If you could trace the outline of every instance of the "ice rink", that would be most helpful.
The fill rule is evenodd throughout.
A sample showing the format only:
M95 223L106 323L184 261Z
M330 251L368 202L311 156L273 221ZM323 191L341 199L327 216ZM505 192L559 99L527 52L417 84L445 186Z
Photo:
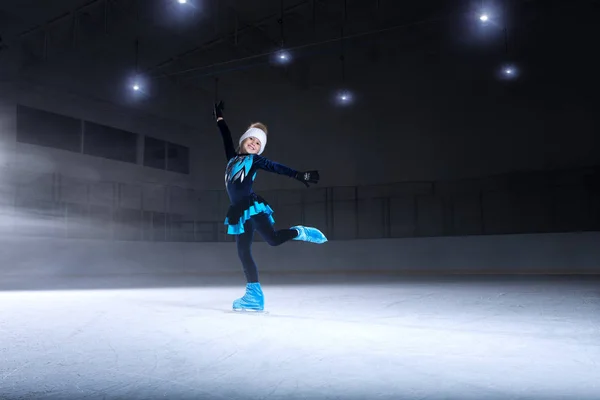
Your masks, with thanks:
M596 277L534 276L374 276L358 275L262 276L268 314L242 314L230 312L231 300L242 295L244 283L238 274L230 277L170 276L106 277L35 281L12 278L0 283L0 399L410 399L580 399L600 399L600 279Z

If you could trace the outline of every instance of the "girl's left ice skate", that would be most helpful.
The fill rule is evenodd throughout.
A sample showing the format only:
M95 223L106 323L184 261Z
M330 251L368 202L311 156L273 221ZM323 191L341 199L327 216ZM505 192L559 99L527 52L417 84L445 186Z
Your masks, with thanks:
M246 283L246 292L244 296L233 301L233 311L252 311L259 312L264 310L264 295L261 288L260 283L256 282L257 283Z

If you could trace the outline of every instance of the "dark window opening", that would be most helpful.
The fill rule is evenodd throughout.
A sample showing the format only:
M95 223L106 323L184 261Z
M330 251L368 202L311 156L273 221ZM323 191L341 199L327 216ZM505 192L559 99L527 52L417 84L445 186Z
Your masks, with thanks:
M17 141L23 143L76 152L80 152L81 148L81 121L77 119L20 105L17 105Z
M167 164L167 169L170 171L186 174L189 174L189 148L178 144L168 143L167 146L167 158L168 156Z
M145 137L144 146L144 166L161 169L166 169L166 142L162 140L155 139L150 137Z
M189 174L189 165L190 151L188 147L145 136L144 146L144 166L176 172L185 174Z
M130 132L86 121L85 124L83 153L88 155L126 162L136 163L137 157L137 134Z

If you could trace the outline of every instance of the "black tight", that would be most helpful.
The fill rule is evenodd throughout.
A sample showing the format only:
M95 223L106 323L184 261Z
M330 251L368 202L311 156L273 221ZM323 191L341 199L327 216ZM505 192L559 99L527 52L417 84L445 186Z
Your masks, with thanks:
M244 233L236 236L237 248L239 257L242 263L247 282L252 283L258 282L258 270L252 256L251 247L253 240L254 230L258 231L265 241L272 246L278 246L298 236L296 229L284 229L275 231L266 214L257 214L244 223Z

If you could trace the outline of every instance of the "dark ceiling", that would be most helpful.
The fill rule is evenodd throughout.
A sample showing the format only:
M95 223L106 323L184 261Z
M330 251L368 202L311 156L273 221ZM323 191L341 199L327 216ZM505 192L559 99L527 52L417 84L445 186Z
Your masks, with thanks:
M25 64L41 63L82 50L87 56L114 57L115 61L127 58L128 62L135 58L135 41L139 40L139 65L141 69L154 71L177 68L177 63L185 68L214 60L208 56L209 50L220 49L217 59L222 60L222 51L229 52L230 57L240 57L276 49L284 39L286 47L338 38L344 21L346 35L396 24L407 23L443 15L447 12L468 12L476 8L470 0L452 2L442 1L406 2L387 0L285 0L189 0L187 4L179 4L177 0L23 0L18 2L2 1L0 8L0 26L5 45L23 47L22 59Z
M579 47L589 47L596 25L592 10L598 12L599 2L595 0L458 0L454 1L434 0L423 1L375 0L188 0L187 4L179 4L178 0L1 0L0 5L0 34L3 40L0 57L14 49L19 55L19 72L21 77L46 72L54 84L66 86L77 79L79 88L89 85L89 92L101 92L98 82L105 82L107 93L122 84L123 73L135 70L161 80L160 84L210 92L212 83L202 76L240 67L233 60L246 59L277 50L283 42L286 48L300 47L307 53L330 52L322 64L337 72L342 28L345 36L374 32L365 36L370 41L361 50L359 62L384 63L394 58L393 52L420 53L425 64L440 63L441 55L448 54L449 50L473 54L473 59L481 60L488 55L497 62L505 47L503 28L508 27L508 42L512 52L549 54L558 46L575 54ZM307 80L305 69L310 62L312 71L317 70L315 58L306 56L294 61L287 80ZM482 8L491 9L497 18L485 32L474 22ZM578 35L589 33L588 41L561 43L562 32L574 31L571 24L579 24ZM318 74L313 73L309 78L318 85ZM331 71L321 75L331 79Z

